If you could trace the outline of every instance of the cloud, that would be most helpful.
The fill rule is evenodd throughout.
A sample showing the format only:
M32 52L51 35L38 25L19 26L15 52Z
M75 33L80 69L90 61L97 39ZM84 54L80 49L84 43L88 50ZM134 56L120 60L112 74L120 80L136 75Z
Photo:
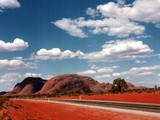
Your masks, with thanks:
M122 72L118 73L118 74L122 76L127 76L125 75L129 76L127 75L140 76L153 75L157 74L155 73L159 71L157 70L160 70L160 65L153 65L155 66L151 66L139 67L134 67L127 71Z
M41 77L42 75L43 74L31 73L28 73L24 74L24 76L25 78L30 77Z
M160 23L158 23L154 26L157 28L160 28Z
M13 59L18 60L23 60L23 57L13 57Z
M6 69L10 70L21 69L33 69L37 68L37 65L34 63L29 62L25 62L21 60L13 60L3 59L5 60L0 60L0 69Z
M86 11L86 15L88 15L92 17L92 18L96 18L94 17L99 16L99 11L91 8L88 8Z
M98 79L106 79L111 77L112 76L108 74L106 75L99 75L94 78Z
M54 75L49 74L45 76L44 75L43 79L48 80L54 77Z
M140 39L145 38L143 39L147 38L151 38L153 36L147 35L139 35L141 36L136 36L136 39Z
M50 74L46 75L44 75L40 73L26 73L22 75L23 79L29 77L38 77L42 78L46 80L50 79L54 76Z
M22 74L14 72L10 72L8 73L3 74L5 75L1 75L0 79L0 83L3 82L9 82L7 83L12 82L14 82L20 80L22 80L28 77L41 77L42 75L43 74L33 73L28 73Z
M31 56L35 59L46 60L50 59L54 60L61 59L66 59L73 58L80 54L83 54L79 51L78 51L75 53L69 50L62 51L58 48L54 48L49 50L42 48L44 49L39 49L41 50L37 51L36 55Z
M147 76L154 75L154 73L149 71L145 72L144 72L136 74L136 76Z
M99 67L98 67L94 65L93 64L93 69L97 69L95 70L96 72L97 73L91 76L99 81L103 82L107 80L107 81L111 81L115 79L120 77L125 79L129 82L136 84L134 85L150 86L150 87L155 85L156 83L158 86L159 82L160 81L156 81L159 79L160 75L159 72L160 74L160 65L147 66L139 67L135 67L131 68L128 70L120 72L118 72L114 70L113 72L109 73L99 73L96 71L97 70L101 68ZM113 66L112 67L113 69Z
M97 67L96 69L97 73L110 73L114 71L116 69L121 67L117 66L112 66L110 67L101 67L103 68ZM94 68L92 65L91 68Z
M77 19L77 25L81 27L88 27L90 32L93 34L105 34L111 36L123 37L127 37L132 34L138 35L143 34L143 33L145 29L144 27L136 23L132 22L128 20L122 19L109 18L105 18L101 20L84 20L84 18L81 18Z
M122 75L119 73L113 73L112 76L114 77L118 77Z
M125 5L125 0L117 0L117 4L120 5Z
M152 81L157 81L158 78L156 78L160 76L159 71L160 73L160 65L153 65L155 66L150 66L138 67L134 67L126 71L120 72L116 72L108 74L100 74L98 73L94 75L96 75L95 78L99 80L104 80L108 78L112 79L112 80L118 77L123 77L123 78L132 80L134 84L138 79L138 82L136 83L141 84L139 83L143 81L145 84L146 80L147 80L151 82ZM145 77L145 81L144 79Z
M147 61L143 60L135 60L135 63L139 64L142 63L147 63Z
M145 30L144 26L137 24L139 23L132 22L126 19L120 19L110 18L106 18L99 20L93 20L91 19L87 20L86 21L84 17L80 17L80 18L72 20L72 19L63 18L62 20L59 20L54 23L56 26L68 32L70 35L82 38L87 37L87 35L83 32L83 28L88 28L88 31L93 34L105 34L111 36L123 37L127 37L132 34L139 35L143 34L144 30Z
M24 50L29 47L28 42L25 42L24 40L17 38L11 43L9 42L5 43L4 41L0 40L0 51L10 51L8 52L13 51L17 51Z
M91 69L90 70L86 70L81 72L76 73L78 74L87 75L91 75L105 73L110 73L114 71L115 69L119 68L119 66L105 67L101 67L103 68L98 67L95 65L91 65L90 67Z
M7 73L3 75L0 77L0 82L12 82L16 81L23 76L20 75L22 74L16 73Z
M64 18L61 20L59 20L55 22L52 22L52 24L56 25L58 27L63 30L67 31L69 35L70 34L72 36L74 36L82 38L88 37L87 36L79 26L77 26L76 21L77 20L73 20Z
M144 35L145 27L139 24L142 22L147 23L152 23L156 26L154 27L160 28L160 0L136 0L131 4L125 4L125 0L117 0L117 3L113 2L109 2L105 4L98 5L95 9L89 7L86 11L86 15L90 15L91 19L85 19L84 17L80 17L75 19L68 18L64 18L55 22L51 22L55 25L63 30L67 31L70 35L78 37L83 38L88 36L87 33L96 34L105 34L109 36L113 36L122 37L122 38L127 37L131 35L139 35L146 36ZM94 18L97 17L96 19Z
M85 75L89 75L96 74L96 71L92 70L85 70L87 71L78 72L77 74Z
M120 66L116 66L106 67L101 67L97 66L94 64L90 63L89 66L90 68L95 70L106 69L115 69L120 68Z
M154 51L149 47L149 46L145 44L141 41L133 40L131 40L127 39L129 40L124 40L110 41L105 44L102 46L102 50L100 51L93 52L80 55L79 58L83 59L87 59L93 62L107 62L118 61L133 60L140 57L143 57L149 54Z
M101 68L96 71L99 73L106 73L113 72L113 68L105 67L106 68Z
M140 74L146 72L150 72L154 70L160 70L160 65L155 65L153 66L141 67L137 68L135 67L130 69L128 73L135 75Z
M17 8L21 7L20 3L16 0L0 0L0 10L3 11L2 9L8 9L13 8Z
M76 57L80 59L84 59L88 60L92 62L108 62L119 61L134 60L141 57L145 57L154 51L148 46L141 41L126 39L127 40L122 40L110 41L103 45L101 51L96 51L88 53L84 53L80 51L73 52L69 50L62 51L58 48L54 48L49 50L43 48L36 52L36 54L33 54L32 57L34 59L47 60L52 59L50 60L55 60L60 59L58 60L67 59L76 58Z
M110 2L106 4L100 5L98 5L96 9L100 11L98 12L101 12L103 16L108 17L113 17L127 19L131 19L133 21L139 21L149 23L160 23L160 0L135 0L132 4L120 6L120 5L113 2Z
M94 70L101 68L93 64L89 64L89 67L92 69L96 69Z

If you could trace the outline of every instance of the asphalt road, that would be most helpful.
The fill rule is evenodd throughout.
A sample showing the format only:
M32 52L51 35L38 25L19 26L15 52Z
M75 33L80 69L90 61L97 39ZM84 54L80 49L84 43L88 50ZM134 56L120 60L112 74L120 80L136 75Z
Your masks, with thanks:
M77 104L88 105L95 106L104 107L119 108L121 109L136 110L150 112L156 113L160 113L160 104L149 104L139 103L123 102L107 101L91 100L87 100L71 99L31 99L29 100L43 101L54 102L69 103Z

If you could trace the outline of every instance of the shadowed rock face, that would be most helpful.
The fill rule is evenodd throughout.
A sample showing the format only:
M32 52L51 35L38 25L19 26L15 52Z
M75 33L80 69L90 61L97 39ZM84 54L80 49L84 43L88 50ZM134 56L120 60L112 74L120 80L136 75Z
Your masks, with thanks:
M37 78L29 77L25 79L20 83L16 84L13 90L7 93L6 95L10 95L25 94L32 94L38 92L40 89L41 91L41 89L46 82L47 81L40 78Z
M96 92L100 90L100 88L96 88L96 86L97 86L101 87L100 83L99 83L95 80L90 77L74 74L65 74L67 75L62 75L54 77L47 81L45 85L43 87L38 93L43 94L51 94L55 92L57 90L59 90L61 92L68 92L72 91L70 92L78 91L82 90L84 86L88 86L93 92ZM105 85L104 85L106 87L102 88L102 90L103 91L105 90L107 86Z
M1 93L0 91L0 96L6 94L7 92L6 91L2 91Z

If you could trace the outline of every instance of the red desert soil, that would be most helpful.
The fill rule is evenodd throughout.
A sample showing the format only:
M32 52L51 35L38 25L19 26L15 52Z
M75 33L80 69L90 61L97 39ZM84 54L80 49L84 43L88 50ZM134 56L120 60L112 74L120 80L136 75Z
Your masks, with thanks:
M144 116L136 115L121 113L106 111L106 110L90 108L77 106L68 105L55 103L41 102L22 101L16 101L12 100L9 106L6 107L7 111L6 113L9 115L12 120L159 120L159 118L153 118Z
M132 93L128 94L112 94L96 95L89 96L85 95L81 96L81 99L94 100L100 100L115 101L130 102L148 103L159 104L160 104L160 93L156 93L150 94L152 93L141 94L135 93ZM63 99L61 98L66 99L79 99L79 96L64 96L59 98Z

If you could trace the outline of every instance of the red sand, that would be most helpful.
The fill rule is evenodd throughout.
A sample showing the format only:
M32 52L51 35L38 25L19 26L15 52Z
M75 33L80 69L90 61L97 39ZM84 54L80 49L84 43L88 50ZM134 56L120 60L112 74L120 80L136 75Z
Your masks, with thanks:
M135 93L131 93L129 94L112 94L96 95L91 96L83 95L82 94L81 99L94 100L100 100L115 101L131 102L147 103L160 104L160 94L156 93L150 94L152 93L141 94ZM64 96L59 98L68 99L78 99L81 97L77 96Z
M13 120L159 120L159 118L153 118L144 116L127 114L123 113L119 113L107 111L106 110L89 108L76 106L62 104L54 103L40 102L22 101L16 101L12 100L11 102L12 102L10 106L7 107L7 113L12 119Z

